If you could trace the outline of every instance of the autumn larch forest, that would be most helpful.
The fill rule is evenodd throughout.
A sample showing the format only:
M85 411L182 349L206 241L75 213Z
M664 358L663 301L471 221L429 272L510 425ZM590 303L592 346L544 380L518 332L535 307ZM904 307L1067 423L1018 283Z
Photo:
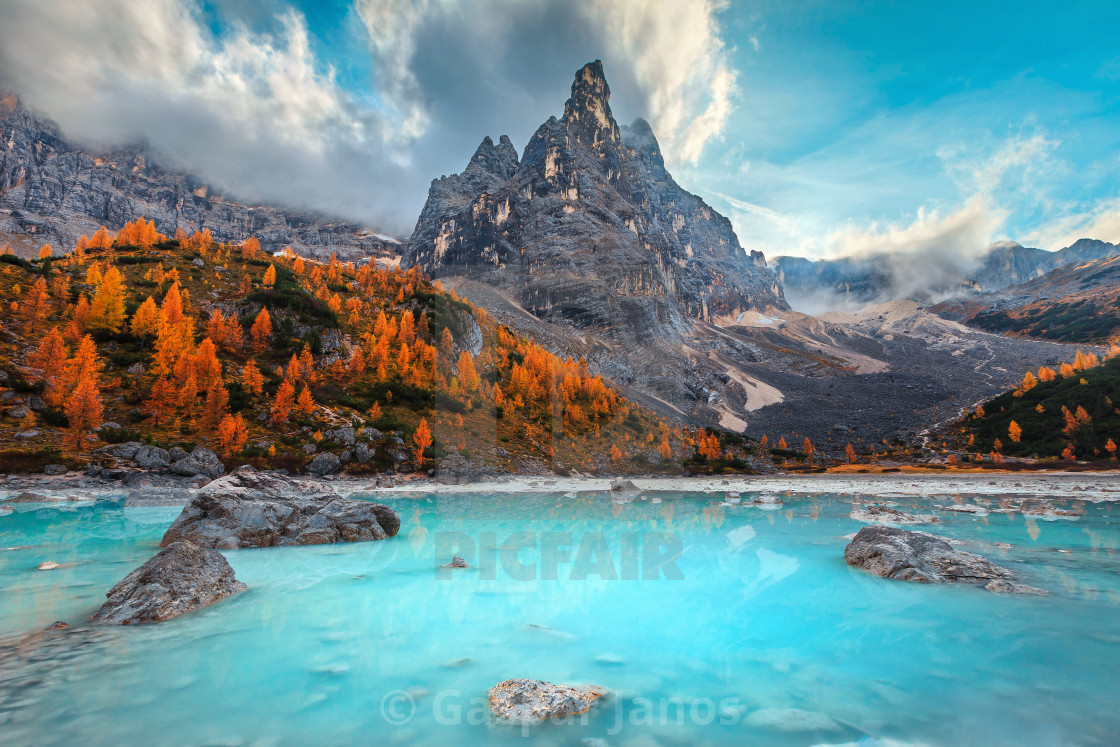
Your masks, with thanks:
M135 442L189 451L198 445L216 451L229 469L239 464L304 471L317 456L328 454L327 470L356 473L429 471L452 454L499 473L541 469L601 473L745 470L764 456L763 446L749 438L672 424L621 396L581 360L562 360L510 331L418 272L368 263L314 262L285 249L269 256L252 236L238 244L216 243L206 231L167 237L141 217L112 234L103 227L60 257L45 245L37 260L23 260L8 252L0 255L0 301L3 305L0 363L5 391L27 403L3 411L14 423L0 449L7 470L37 470L54 461L80 468L113 444Z

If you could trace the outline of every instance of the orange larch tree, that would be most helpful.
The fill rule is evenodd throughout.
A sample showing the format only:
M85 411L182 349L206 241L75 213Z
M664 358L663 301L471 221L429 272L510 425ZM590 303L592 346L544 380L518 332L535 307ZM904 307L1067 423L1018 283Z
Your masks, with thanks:
M242 374L242 384L246 392L252 395L260 395L263 391L263 378L253 359L249 359L244 366Z
M125 291L123 279L116 267L110 266L101 279L90 305L90 313L87 323L91 328L108 330L112 332L119 332L125 319Z
M65 407L65 412L69 421L69 435L74 448L80 452L85 435L95 430L101 422L103 413L103 407L97 383L92 377L87 376L80 379L67 401Z
M263 351L272 331L272 325L267 308L262 308L254 320L250 333L253 349L257 351Z
M413 442L415 446L414 453L418 465L422 466L424 462L424 450L428 448L433 442L430 429L426 419L422 418L413 436Z
M293 407L295 395L294 388L288 379L284 379L280 385L273 403L271 414L271 421L274 425L288 422L289 415Z
M241 415L232 416L226 415L218 426L218 434L220 446L223 452L229 454L239 453L244 447L248 439L248 425Z
M301 417L306 418L311 416L315 410L315 402L307 386L305 384L295 404L295 411Z

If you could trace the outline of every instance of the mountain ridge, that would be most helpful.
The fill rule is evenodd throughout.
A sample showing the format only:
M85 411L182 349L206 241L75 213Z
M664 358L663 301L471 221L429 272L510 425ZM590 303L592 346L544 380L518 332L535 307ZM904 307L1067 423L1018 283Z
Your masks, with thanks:
M266 250L274 251L288 245L305 256L326 260L334 252L344 261L375 257L394 264L397 260L400 245L369 228L353 222L289 208L244 203L214 195L209 184L189 173L163 168L143 147L131 146L98 153L69 139L54 122L27 109L15 93L0 93L0 237L6 236L18 253L31 257L44 243L65 250L73 246L80 235L94 233L102 224L113 231L140 217L154 220L158 230L171 236L178 228L189 234L206 228L217 241L235 241L254 234Z

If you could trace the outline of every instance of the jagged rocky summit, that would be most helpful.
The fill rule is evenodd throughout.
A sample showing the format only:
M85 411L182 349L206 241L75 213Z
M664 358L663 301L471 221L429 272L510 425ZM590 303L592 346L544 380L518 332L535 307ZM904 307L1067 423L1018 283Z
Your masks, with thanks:
M122 148L106 153L93 152L67 138L55 123L27 109L15 94L0 92L0 236L7 235L19 252L21 236L27 244L25 254L48 242L58 251L69 251L81 234L91 235L101 224L113 230L138 217L154 220L159 231L172 236L177 228L189 233L207 228L217 241L241 241L254 234L267 251L289 246L303 255L323 260L336 252L342 261L377 257L395 260L399 253L399 245L354 222L279 207L245 204L214 194L212 188L192 175L160 166L144 148Z
M608 334L623 340L682 336L691 318L707 321L733 317L748 309L786 308L777 280L761 253L744 251L727 219L678 185L669 173L650 125L640 118L627 128L618 126L609 107L610 91L599 61L584 66L576 75L562 118L552 117L533 134L520 160L510 140L503 135L496 146L487 136L461 174L434 180L403 263L418 265L435 277L463 275L511 290L521 305L538 317Z
M736 342L718 341L717 325L733 324L744 312L788 309L777 279L760 252L747 252L740 244L728 219L672 180L649 124L640 118L629 126L618 126L609 107L610 91L600 62L595 61L578 70L561 118L550 117L530 139L520 157L508 137L485 138L462 173L434 180L401 264L420 267L434 278L450 279L456 290L562 355L585 355L596 372L606 375L628 395L674 415L691 414L699 421L716 422L712 393L729 383L723 365L709 362L709 349L737 355Z

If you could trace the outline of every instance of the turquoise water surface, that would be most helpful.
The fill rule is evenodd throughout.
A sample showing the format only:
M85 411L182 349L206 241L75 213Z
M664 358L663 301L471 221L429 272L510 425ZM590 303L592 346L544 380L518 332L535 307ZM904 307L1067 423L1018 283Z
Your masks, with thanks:
M115 583L153 554L178 508L126 508L111 502L75 507L22 507L0 522L0 653L0 744L13 745L575 744L612 745L762 744L1106 745L1120 743L1120 512L1115 504L1084 504L1079 519L1047 522L999 512L983 517L935 510L929 500L899 500L902 509L937 513L942 522L927 528L1018 572L1023 582L1051 590L1049 597L997 595L975 587L929 586L884 580L844 564L845 538L863 525L848 518L850 500L831 495L787 496L781 510L719 506L720 495L657 493L659 502L612 503L607 493L548 494L405 496L388 501L403 517L398 538L374 543L225 552L248 591L198 612L161 624L130 628L87 628L85 622ZM584 717L528 728L490 722L484 700L491 685L516 677L607 687L612 695ZM48 642L10 643L57 620L75 626ZM472 569L438 572L454 551L467 557ZM994 506L998 498L964 495L957 500ZM63 565L54 571L35 570L46 559Z

